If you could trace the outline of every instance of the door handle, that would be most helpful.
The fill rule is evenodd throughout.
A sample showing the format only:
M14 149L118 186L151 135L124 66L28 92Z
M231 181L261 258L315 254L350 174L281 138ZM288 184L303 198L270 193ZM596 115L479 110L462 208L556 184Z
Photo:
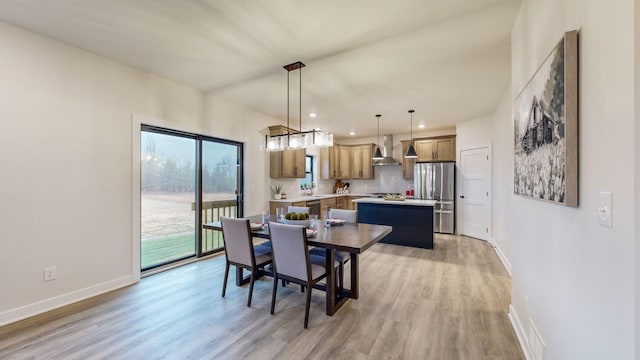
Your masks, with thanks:
M460 198L464 199L466 197L464 195L460 195Z

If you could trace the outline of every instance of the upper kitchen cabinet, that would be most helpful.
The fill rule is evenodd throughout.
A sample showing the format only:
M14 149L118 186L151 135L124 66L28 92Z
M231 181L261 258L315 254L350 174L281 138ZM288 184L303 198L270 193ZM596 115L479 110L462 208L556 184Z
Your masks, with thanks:
M350 146L334 144L333 146L320 148L320 179L346 179L350 178L351 174Z
M442 137L419 139L415 140L415 148L418 155L417 162L423 162L448 161L455 161L456 157L455 144L455 136L445 136L447 137Z
M374 148L374 144L365 144L361 145L355 145L351 146L351 179L374 179L373 163L372 159Z
M339 149L338 174L338 179L346 179L351 178L351 146L345 145L338 145Z
M413 158L405 158L404 155L407 151L409 146L410 146L411 142L410 140L401 141L402 145L402 166L403 170L402 173L404 179L413 179L414 175L414 165L417 159Z
M306 149L297 149L293 150L287 150L270 152L270 178L305 178L306 174L305 169L306 153ZM269 126L270 135L278 135L287 134L288 130L291 134L297 131L290 130L283 126Z

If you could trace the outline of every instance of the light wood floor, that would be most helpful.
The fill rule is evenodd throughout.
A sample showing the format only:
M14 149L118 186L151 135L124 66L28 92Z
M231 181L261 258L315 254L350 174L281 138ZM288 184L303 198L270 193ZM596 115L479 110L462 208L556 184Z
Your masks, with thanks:
M507 315L510 298L510 279L490 245L485 242L465 237L436 235L436 249L432 251L377 243L361 256L361 299L349 301L333 318L324 314L324 292L314 290L308 330L303 329L305 297L295 285L279 290L275 316L269 314L272 279L266 278L257 282L251 308L246 307L247 286L236 288L231 277L226 298L220 296L224 266L223 255L145 278L138 284L0 329L0 359L204 359L474 359L524 359Z

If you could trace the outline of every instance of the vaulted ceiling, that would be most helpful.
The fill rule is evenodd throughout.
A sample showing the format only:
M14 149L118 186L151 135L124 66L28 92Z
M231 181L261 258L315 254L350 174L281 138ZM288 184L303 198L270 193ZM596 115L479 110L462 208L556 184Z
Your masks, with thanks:
M302 128L317 127L332 130L339 138L354 130L358 136L374 135L377 129L375 114L382 113L381 132L409 132L408 108L415 109L414 124L425 123L428 129L451 126L458 122L485 115L492 111L510 80L510 32L520 4L520 0L326 0L322 1L300 0L198 0L180 1L158 0L2 0L0 19L132 66L232 100L248 107L281 119L286 119L287 73L281 66L300 60L307 65L302 71ZM291 72L291 122L298 125L298 72ZM318 113L316 118L308 117L311 112Z

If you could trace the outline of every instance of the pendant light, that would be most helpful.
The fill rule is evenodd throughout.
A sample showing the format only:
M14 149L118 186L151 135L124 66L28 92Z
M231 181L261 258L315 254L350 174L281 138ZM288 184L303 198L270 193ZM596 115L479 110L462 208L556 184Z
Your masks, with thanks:
M411 142L409 147L405 155L405 158L417 158L418 156L413 144L412 127L412 116L414 112L414 110L410 110L407 112L409 112L411 120L410 139Z
M379 145L380 141L380 120L381 114L378 114L374 116L376 116L378 123L378 143L376 147L376 149L372 158L372 160L378 161L376 160L381 160L384 158L383 156Z
M282 67L287 71L287 133L279 135L266 136L265 141L264 149L268 151L281 151L287 149L292 149L307 148L317 146L333 146L333 134L328 132L322 131L318 129L314 129L310 131L302 131L302 94L301 90L302 74L302 69L306 65L300 61L298 61ZM290 133L290 71L299 70L299 127L298 132Z

